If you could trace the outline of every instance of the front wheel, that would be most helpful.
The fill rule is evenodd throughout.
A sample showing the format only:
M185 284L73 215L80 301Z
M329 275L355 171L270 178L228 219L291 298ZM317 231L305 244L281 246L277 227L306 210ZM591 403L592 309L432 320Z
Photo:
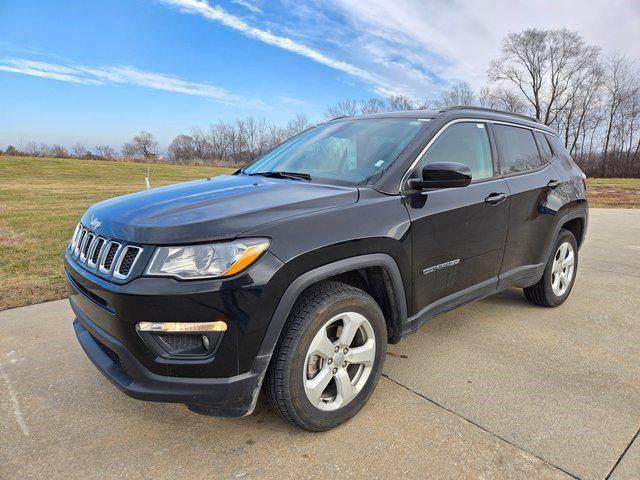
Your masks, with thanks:
M375 300L365 292L352 286L335 282L323 282L307 290L295 304L276 349L265 380L267 396L271 404L282 417L304 429L312 431L322 431L330 429L346 421L355 415L367 401L377 384L385 357L387 338L384 316Z
M577 243L574 236L570 231L562 229L559 234L550 258L549 258L542 277L538 283L524 289L524 294L529 301L537 305L548 307L553 307L561 305L568 297L574 284L578 266L578 250Z

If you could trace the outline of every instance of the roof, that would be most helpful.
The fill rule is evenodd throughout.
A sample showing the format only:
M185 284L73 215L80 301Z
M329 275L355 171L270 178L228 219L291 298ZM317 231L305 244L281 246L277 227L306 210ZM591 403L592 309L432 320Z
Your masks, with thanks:
M355 119L396 118L420 118L433 119L441 116L445 116L453 120L457 118L465 118L482 119L514 123L543 130L558 135L555 130L539 122L533 118L519 114L500 110L481 107L463 106L455 106L440 110L414 110L391 112L387 112L354 116L337 117L331 120L346 119L344 118Z

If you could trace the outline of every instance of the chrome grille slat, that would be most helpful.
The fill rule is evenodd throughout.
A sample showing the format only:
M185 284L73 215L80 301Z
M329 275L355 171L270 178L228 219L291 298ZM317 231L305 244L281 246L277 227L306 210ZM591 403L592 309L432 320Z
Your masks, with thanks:
M82 248L83 243L87 233L87 230L83 227L78 236L78 237L74 251L74 256L77 258Z
M89 251L87 258L87 265L91 267L91 268L95 268L99 260L105 245L105 239L102 237L96 237Z
M87 232L83 241L83 242L80 254L80 259L82 262L86 262L87 256L92 244L95 238L95 236L93 233Z
M114 261L117 257L119 253L121 248L121 244L117 242L113 241L109 241L105 248L105 252L100 262L99 271L105 274L109 274L114 264ZM110 254L114 248L113 255Z
M100 236L86 228L79 222L72 237L69 247L69 251L76 263L88 270L92 270L119 280L124 280L130 276L143 251L143 247L132 245L126 245L121 242Z
M127 278L133 269L142 251L142 248L136 246L128 245L122 249L113 272L113 276L120 279L124 279ZM127 259L127 254L131 251L135 251L133 258L129 257L129 265L124 264Z
M79 235L82 229L82 227L81 223L78 223L74 232L70 245L71 251L75 251Z

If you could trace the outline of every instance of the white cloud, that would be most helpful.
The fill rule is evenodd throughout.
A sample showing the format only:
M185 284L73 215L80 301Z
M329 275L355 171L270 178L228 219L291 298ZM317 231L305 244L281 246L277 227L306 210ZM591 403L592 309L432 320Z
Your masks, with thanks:
M543 29L564 27L580 32L589 42L603 47L605 51L619 50L636 59L640 59L640 43L638 37L640 30L640 3L636 0L616 0L605 2L598 0L544 0L533 2L526 0L497 0L479 3L475 0L440 1L436 0L397 0L393 2L382 0L331 0L332 8L341 13L348 19L350 28L362 34L358 41L367 44L376 44L381 58L398 57L408 59L414 64L447 80L466 80L477 88L485 82L488 62L499 55L502 39L509 33L533 27ZM441 61L434 61L434 54Z
M276 35L266 30L251 26L240 18L227 12L219 6L210 4L205 0L158 0L163 3L177 8L184 13L200 15L207 19L221 24L227 27L240 32L249 37L308 58L321 64L359 78L375 86L377 90L395 94L399 92L383 78L376 75L345 61L335 59L288 37Z
M636 0L541 0L534 2L527 0L497 0L481 2L474 0L330 0L308 4L294 0L280 0L278 8L270 8L268 12L281 11L276 15L264 15L260 20L264 25L255 26L204 0L159 0L184 12L199 15L266 43L298 54L364 81L380 94L402 94L421 99L432 95L446 82L465 80L477 89L484 84L489 61L499 55L502 39L509 33L533 27L543 29L565 27L579 32L591 43L601 46L605 52L618 50L640 60L640 2ZM284 36L271 32L285 32Z
M262 15L263 13L261 9L257 6L245 0L232 0L232 3L239 5L245 8L254 13Z
M120 65L110 66L63 65L17 58L5 58L0 60L0 70L15 73L74 83L92 85L114 85L123 84L139 86L152 89L202 97L217 102L232 105L248 105L261 107L262 103L254 100L250 102L242 96L233 94L224 89L205 83L190 82L170 75L139 70L133 67Z

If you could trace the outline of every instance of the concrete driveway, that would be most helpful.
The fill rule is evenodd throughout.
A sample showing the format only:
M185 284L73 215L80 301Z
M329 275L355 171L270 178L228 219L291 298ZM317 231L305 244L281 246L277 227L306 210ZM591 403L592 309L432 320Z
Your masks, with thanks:
M330 432L313 435L286 425L261 400L253 416L234 420L197 416L180 405L143 403L127 398L102 377L83 354L72 332L70 310L65 300L0 312L0 479L115 478L139 479L296 478L585 478L639 479L640 471L640 210L592 210L590 230L581 255L577 282L569 300L559 309L544 309L527 304L520 290L511 290L437 318L397 346L390 347L384 376L371 400L354 420Z

